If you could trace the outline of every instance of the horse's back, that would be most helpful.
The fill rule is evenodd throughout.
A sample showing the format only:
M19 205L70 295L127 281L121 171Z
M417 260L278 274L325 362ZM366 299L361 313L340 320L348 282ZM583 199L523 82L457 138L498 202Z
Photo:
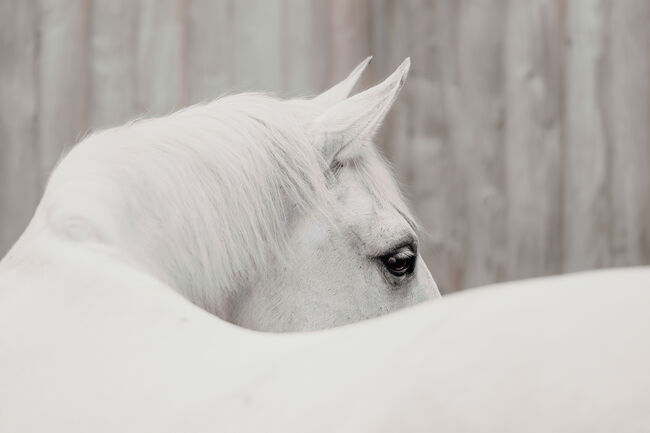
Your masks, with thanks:
M293 358L249 394L256 405L256 416L246 416L249 409L238 400L229 401L229 411L252 431L262 429L269 419L275 419L277 430L298 430L296 420L273 415L280 413L310 414L300 418L302 428L311 431L394 431L489 432L554 431L577 432L650 431L650 413L646 410L650 396L650 313L650 267L595 272L512 283L471 291L418 306L391 316L323 333L331 337L306 356ZM327 416L335 417L339 421L328 424Z
M70 267L58 261L59 276L35 277L13 269L0 278L23 287L3 287L0 302L0 431L40 431L44 429L72 431L164 431L225 429L231 431L470 431L649 431L650 417L645 407L650 398L650 342L646 335L650 326L650 271L646 268L608 271L506 284L451 296L382 318L333 330L309 334L277 336L250 332L216 321L150 277L89 252ZM66 272L83 267L74 278Z

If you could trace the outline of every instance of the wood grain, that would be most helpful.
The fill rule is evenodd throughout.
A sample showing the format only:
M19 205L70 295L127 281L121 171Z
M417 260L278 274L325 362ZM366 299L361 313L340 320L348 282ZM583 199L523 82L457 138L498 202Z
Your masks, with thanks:
M551 0L537 0L512 3L507 17L505 101L505 154L504 167L506 176L507 206L507 279L517 279L532 275L546 275L559 273L562 269L562 243L561 220L562 216L561 195L561 95L562 24L557 20L559 3Z
M650 254L650 114L650 24L650 2L641 0L622 2L610 1L607 6L605 54L602 66L602 83L605 101L602 105L604 129L607 135L609 164L608 192L610 204L611 226L609 230L610 261L611 265L633 265L646 263Z
M383 80L407 55L413 59L408 83L376 140L394 167L408 199L424 229L421 238L422 252L442 290L448 292L491 282L609 266L650 264L650 59L650 3L644 0L532 0L519 2L502 0L266 0L110 0L0 2L0 255L6 252L27 224L51 170L63 151L90 130L116 125L137 116L162 114L191 103L242 90L270 91L282 95L314 95L342 78L367 55L375 56L358 89Z
M231 41L232 34L233 0L186 0L185 6L184 43L183 49L185 73L185 83L188 102L193 103L214 99L229 89L234 81L234 69L231 61L233 48Z
M133 2L129 0L116 0L114 1L93 1L91 10L91 59L90 64L91 82L90 122L93 129L103 128L118 125L142 113L138 112L137 95L138 76L137 71L137 46L139 2Z
M464 176L465 212L466 217L464 261L464 286L474 286L485 283L504 280L506 276L506 207L504 158L505 118L505 24L505 2L462 2L458 32L458 94L457 113L453 115L452 127L455 144L463 155L461 170Z
M179 109L187 103L186 90L184 83L183 51L184 47L184 6L182 0L143 0L138 2L139 8L136 27L135 64L135 112L150 115L161 115Z
M90 0L76 0L64 3L54 0L41 0L39 4L40 26L40 41L38 78L40 93L39 99L37 136L40 152L39 171L41 175L40 184L46 183L51 170L66 150L83 137L89 128L90 80L89 72L90 62L90 45L89 41L90 21Z
M29 222L40 196L40 150L38 145L37 130L39 111L38 55L39 45L38 35L39 15L35 2L12 2L2 1L0 5L0 157L0 254L4 253L17 239Z
M566 126L564 146L564 194L563 207L564 239L563 246L565 271L574 271L607 266L611 263L608 232L611 225L610 212L607 197L609 159L607 137L603 120L603 89L601 80L605 24L603 0L580 0L567 3L567 42L565 50L565 91L566 105L564 122Z

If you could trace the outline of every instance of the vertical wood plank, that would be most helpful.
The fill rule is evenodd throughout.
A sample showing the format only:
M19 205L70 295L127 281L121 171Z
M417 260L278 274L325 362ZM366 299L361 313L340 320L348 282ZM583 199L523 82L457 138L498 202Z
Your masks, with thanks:
M422 252L443 292L495 281L615 265L650 263L650 49L650 4L643 0L531 0L527 2L464 0L259 1L211 0L72 0L64 5L52 0L0 2L0 254L5 252L28 222L48 174L65 147L74 143L87 129L116 125L140 115L157 115L187 104L242 90L280 91L284 95L316 93L345 76L367 54L375 57L359 88L367 87L385 77L407 56L413 57L409 81L381 131L378 142L396 168L416 215L428 233L421 238Z
M52 169L63 153L64 149L73 145L84 135L88 128L89 92L89 40L90 0L75 0L71 2L63 3L53 0L39 1L41 41L39 56L40 103L38 121L38 139L40 150L40 163L38 168L41 175L41 184L44 185Z
M458 114L454 102L457 91L457 48L458 4L454 2L412 0L408 2L374 2L373 46L380 55L378 61L383 76L391 72L393 68L407 56L412 56L412 66L407 83L388 118L382 133L382 146L391 159L402 182L402 188L424 230L420 234L421 253L442 292L446 293L461 289L464 283L464 231L465 227L464 198L459 152L451 126Z
M504 58L505 1L489 2L461 2L458 54L459 115L454 116L453 123L456 144L463 155L463 174L466 178L466 199L465 210L467 217L465 257L465 288L503 280L506 273L506 210L504 152L503 139L505 135Z
M331 62L332 48L330 38L332 16L331 7L331 2L328 0L310 0L311 7L310 20L312 24L311 30L314 36L311 43L312 59L311 61L312 65L311 72L315 80L317 91L325 90L333 84L332 78L333 74Z
M560 116L561 98L561 74L562 34L559 5L556 0L536 0L510 3L507 20L506 85L506 126L505 143L507 186L507 279L515 279L559 273L562 269L561 210L561 120Z
M282 86L280 75L280 19L279 15L281 8L280 0L268 0L260 3L253 0L239 0L233 3L233 21L234 25L232 37L233 51L233 90L238 90L278 92Z
M234 78L232 35L233 31L233 0L186 0L186 7L185 22L184 55L187 99L189 103L211 100L229 90Z
M280 21L280 75L282 95L287 97L296 96L308 96L317 94L326 87L324 73L321 69L323 60L327 55L327 25L322 22L327 21L315 16L314 9L317 5L314 1L296 0L282 0L279 17Z
M374 76L372 84L376 84L390 74L405 58L410 56L412 46L410 38L398 36L407 34L410 30L410 21L412 17L412 3L399 3L387 0L374 2L371 15L377 20L372 23L371 30L371 50L374 54L370 68ZM409 129L410 125L412 84L414 72L420 62L420 58L413 58L407 82L395 104L389 112L376 140L380 147L394 165L398 172L402 174L400 181L407 183L411 177L410 159L411 151L411 146Z
M137 27L138 7L139 3L128 0L117 0L107 1L93 0L91 18L91 99L90 122L92 128L102 128L121 124L137 115L136 59L135 50L137 42Z
M446 194L450 185L441 184L444 175L449 175L447 168L453 165L453 153L441 127L445 121L444 104L441 91L444 85L444 77L438 63L440 53L437 49L444 29L439 27L432 31L431 26L441 12L439 2L412 0L399 6L408 19L397 21L408 26L392 36L408 31L408 38L404 38L405 50L394 62L393 68L407 55L413 58L407 83L395 108L402 118L401 122L403 138L394 137L389 146L402 181L402 189L409 200L411 208L424 229L420 235L421 252L439 286L445 292L451 291L454 283L448 272L442 271L450 265L446 248L449 244L441 240L450 228L446 216L446 209L454 209Z
M467 272L466 267L467 245L466 174L464 162L467 158L455 127L463 128L458 64L459 54L459 34L461 7L460 2L436 1L433 20L436 31L433 38L425 48L430 52L431 61L423 67L434 72L430 79L435 80L435 87L429 90L430 98L422 98L419 93L424 91L414 86L413 91L415 118L422 118L420 131L429 131L434 143L417 142L413 153L414 171L412 178L417 190L414 207L425 228L431 235L425 245L425 257L443 292L448 293L464 288ZM425 113L434 113L430 120Z
M566 74L565 79L566 104L565 115L566 130L564 176L564 271L573 271L591 269L606 266L610 264L608 234L610 223L607 195L608 179L608 145L603 122L603 95L599 75L602 64L604 33L604 10L602 0L578 0L567 2L567 47L565 53Z
M26 227L39 198L40 188L40 178L38 170L39 153L36 130L38 119L39 89L37 76L38 34L38 13L35 2L0 2L0 258L4 255Z
M329 68L329 78L331 84L344 77L358 64L365 58L371 55L370 0L359 0L351 2L346 0L330 0L329 10L330 14L329 22L330 26L328 34L330 39ZM359 89L365 88L372 83L372 73L364 74L360 80Z
M646 265L650 260L650 49L650 3L643 0L634 0L622 2L609 0L606 7L606 52L603 59L600 85L604 90L605 102L601 104L605 131L610 145L608 151L610 173L608 187L611 217L610 240L611 265Z
M185 101L183 75L184 69L183 44L184 4L182 0L143 0L138 2L140 8L137 18L137 45L133 47L135 51L136 65L136 89L135 112L150 115L160 115L182 107Z

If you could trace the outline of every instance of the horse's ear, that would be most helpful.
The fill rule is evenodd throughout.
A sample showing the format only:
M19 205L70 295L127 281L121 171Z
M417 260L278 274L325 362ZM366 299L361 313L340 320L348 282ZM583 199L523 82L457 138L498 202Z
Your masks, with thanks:
M342 81L314 98L312 100L327 108L347 98L350 94L350 93L357 83L360 77L372 59L371 55L362 62Z
M370 143L396 98L404 83L410 67L410 59L406 58L402 63L385 81L363 92L357 94L334 105L313 121L311 128L315 145L320 148L324 158L329 163L336 159L341 162L354 158L364 144Z

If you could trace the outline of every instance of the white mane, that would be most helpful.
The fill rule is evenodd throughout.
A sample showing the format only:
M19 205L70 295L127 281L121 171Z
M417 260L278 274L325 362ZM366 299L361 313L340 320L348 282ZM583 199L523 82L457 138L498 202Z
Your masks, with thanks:
M48 225L58 234L79 241L98 241L128 252L129 258L148 267L191 300L204 307L212 305L218 310L225 306L217 305L223 294L237 290L255 270L263 270L271 257L283 257L292 213L311 209L328 216L330 195L327 188L327 167L305 131L305 124L321 111L316 105L304 100L284 101L260 94L241 94L224 97L207 104L193 106L162 118L140 120L92 135L75 147L53 174L41 206ZM412 220L385 165L371 146L365 146L358 158L348 162L378 200L396 207Z

